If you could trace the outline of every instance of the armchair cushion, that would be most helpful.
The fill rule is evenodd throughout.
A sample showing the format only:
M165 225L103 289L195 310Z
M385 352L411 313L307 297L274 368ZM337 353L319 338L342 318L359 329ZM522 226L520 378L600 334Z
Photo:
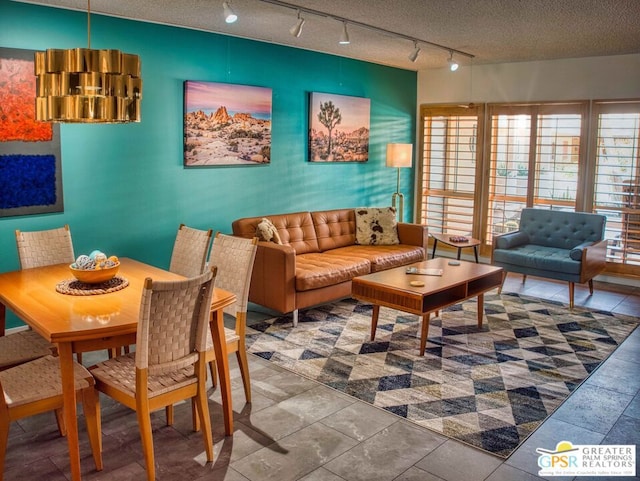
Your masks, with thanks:
M580 275L581 262L574 260L570 257L570 250L532 244L527 244L509 249L496 250L494 253L494 260L496 264L501 266L508 265L518 266L522 269L530 269L538 271L545 271L576 275Z

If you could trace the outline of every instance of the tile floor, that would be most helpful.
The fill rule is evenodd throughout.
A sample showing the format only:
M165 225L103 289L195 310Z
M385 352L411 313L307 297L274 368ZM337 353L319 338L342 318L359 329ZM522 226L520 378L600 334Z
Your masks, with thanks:
M256 357L250 357L254 403L246 405L236 363L232 359L235 432L233 437L224 438L218 394L212 391L211 406L214 424L215 462L206 465L200 435L191 431L190 406L177 406L174 426L165 426L163 413L154 414L154 437L158 480L275 481L364 481L385 480L408 481L505 481L538 479L536 447L552 448L560 440L569 440L575 444L640 444L640 329L637 329L593 375L526 441L506 461L417 426L403 419L274 366ZM5 466L5 480L67 480L69 476L66 440L59 437L53 415L46 414L12 424ZM135 413L102 396L104 471L95 472L85 432L81 431L81 445L83 480L120 481L146 479ZM576 286L576 304L633 315L640 315L640 288L598 283L594 295L589 297L586 287ZM509 275L504 290L568 302L567 284L529 278L523 286L520 277ZM98 360L102 354L85 355L85 365ZM267 314L255 311L249 317L254 320L262 318Z

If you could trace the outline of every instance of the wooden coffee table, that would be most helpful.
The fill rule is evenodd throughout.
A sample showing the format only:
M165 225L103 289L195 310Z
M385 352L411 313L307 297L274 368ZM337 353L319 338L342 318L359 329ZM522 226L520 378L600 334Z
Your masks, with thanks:
M442 276L431 276L405 273L409 265L354 278L352 282L352 297L373 304L371 339L374 341L380 307L383 306L422 316L422 323L420 343L420 356L424 355L428 333L430 314L450 305L456 304L473 297L477 297L478 328L481 328L484 314L484 293L502 285L503 268L463 261L457 266L449 264L450 260L442 257L410 265L422 269L442 269ZM424 282L424 286L411 286L410 281Z

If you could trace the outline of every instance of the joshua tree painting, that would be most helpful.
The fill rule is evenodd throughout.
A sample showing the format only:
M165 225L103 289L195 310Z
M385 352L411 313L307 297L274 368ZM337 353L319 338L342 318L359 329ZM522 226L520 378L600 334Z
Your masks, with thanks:
M309 160L313 162L364 162L368 160L370 117L370 99L332 94L312 93L310 97L309 148Z

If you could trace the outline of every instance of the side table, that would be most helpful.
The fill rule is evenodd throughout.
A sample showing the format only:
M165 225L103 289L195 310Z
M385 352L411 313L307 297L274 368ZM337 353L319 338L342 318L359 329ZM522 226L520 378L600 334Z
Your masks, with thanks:
M467 241L459 242L455 242L449 239L454 235L448 234L430 233L430 235L434 240L433 248L432 253L432 258L435 258L436 248L439 241L447 245L457 248L457 259L460 260L461 254L461 249L469 247L473 247L474 250L475 262L479 264L478 255L478 247L481 243L479 240L472 238L467 237Z

